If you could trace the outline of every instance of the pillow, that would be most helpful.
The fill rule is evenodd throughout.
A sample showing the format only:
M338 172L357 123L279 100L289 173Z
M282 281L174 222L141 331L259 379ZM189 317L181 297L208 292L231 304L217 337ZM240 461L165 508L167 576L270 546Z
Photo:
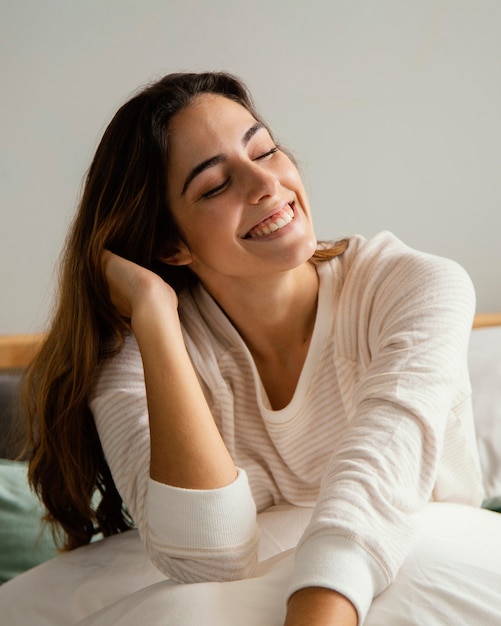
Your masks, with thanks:
M482 468L487 499L501 495L501 326L488 328L480 328L472 330L468 355L470 376L472 387L472 401L480 460Z
M0 584L32 567L46 561L56 555L57 549L48 530L42 526L41 519L43 508L35 494L30 490L27 480L27 463L19 461L0 459Z

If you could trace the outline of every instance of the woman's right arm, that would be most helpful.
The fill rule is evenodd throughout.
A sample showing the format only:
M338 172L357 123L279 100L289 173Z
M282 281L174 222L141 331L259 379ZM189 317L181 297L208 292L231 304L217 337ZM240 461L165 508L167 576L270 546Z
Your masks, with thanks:
M186 350L181 330L177 308L177 296L171 287L155 274L108 251L105 255L105 272L112 300L123 314L131 318L131 325L140 350L143 364L148 407L151 442L150 476L156 481L177 487L203 490L219 488L229 484L237 478L237 471L217 428Z
M245 475L238 471L220 435L185 347L177 310L177 295L158 275L107 251L102 260L112 302L120 313L129 318L141 355L148 413L150 451L149 476L135 476L134 472L145 472L141 459L129 458L130 450L113 446L113 459L108 458L106 440L102 444L116 482L147 481L147 495L143 504L146 510L141 532L153 559L166 574L184 581L234 578L249 574L249 568L254 562L257 538L254 505ZM136 418L129 414L131 430L137 429ZM126 502L127 507L135 509L139 503ZM123 403L127 405L127 388L125 384ZM116 407L115 403L103 402L102 406ZM104 416L96 416L97 426ZM228 565L224 571L225 553ZM187 568L183 574L183 560ZM122 495L124 489L117 485Z

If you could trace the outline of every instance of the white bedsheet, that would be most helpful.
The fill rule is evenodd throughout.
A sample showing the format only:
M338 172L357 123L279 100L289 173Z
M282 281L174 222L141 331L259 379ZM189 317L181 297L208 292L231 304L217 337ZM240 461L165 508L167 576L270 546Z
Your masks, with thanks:
M234 582L179 585L166 580L149 562L135 530L125 533L60 556L14 579L0 588L0 623L10 626L112 626L279 626L283 623L287 584L293 563L295 545L310 516L310 510L283 506L271 510L258 517L262 533L260 552L261 561L256 578ZM417 518L418 533L416 541L395 582L374 601L364 626L499 626L501 622L501 514L453 504L430 504Z

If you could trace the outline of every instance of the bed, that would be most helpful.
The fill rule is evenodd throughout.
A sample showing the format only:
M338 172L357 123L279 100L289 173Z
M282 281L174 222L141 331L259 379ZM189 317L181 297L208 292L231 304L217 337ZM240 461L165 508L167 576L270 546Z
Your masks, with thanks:
M26 467L23 461L5 458L1 460L0 495L0 534L1 570L8 554L25 555L4 576L0 591L0 622L9 626L44 625L108 626L114 624L125 626L176 626L195 625L213 626L280 626L283 622L287 583L294 557L294 548L311 515L310 509L280 505L259 515L261 535L258 571L252 579L225 583L176 584L168 580L150 563L134 530L89 545L58 556L48 534L40 535L39 508L26 486ZM395 582L375 599L364 626L500 625L501 621L501 443L501 315L476 315L469 348L469 358L478 446L484 477L486 500L482 509L446 503L431 503L416 518L417 533L415 542ZM0 383L15 390L21 368L30 360L42 337L0 337ZM3 431L0 442L0 454L13 457L12 451L5 448ZM8 510L14 500L18 510Z

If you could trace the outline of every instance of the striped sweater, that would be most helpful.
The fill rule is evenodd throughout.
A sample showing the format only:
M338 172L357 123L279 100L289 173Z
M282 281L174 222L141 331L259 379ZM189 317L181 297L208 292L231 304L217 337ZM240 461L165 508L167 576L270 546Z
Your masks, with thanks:
M387 232L368 240L356 235L343 255L317 265L319 288L317 315L308 354L291 403L281 410L272 410L248 349L221 309L201 286L180 295L179 310L186 345L215 420L240 473L234 483L221 489L202 491L181 489L157 483L149 477L149 429L141 358L133 335L128 337L121 353L103 365L90 401L103 449L118 488L137 525L152 560L168 576L179 581L224 580L252 574L257 548L256 512L281 502L316 508L297 549L295 570L291 576L290 593L308 585L332 588L347 596L356 606L361 623L374 597L394 579L411 543L413 514L431 500L447 500L479 505L483 495L473 427L466 357L474 306L474 294L470 279L455 262L411 250Z

